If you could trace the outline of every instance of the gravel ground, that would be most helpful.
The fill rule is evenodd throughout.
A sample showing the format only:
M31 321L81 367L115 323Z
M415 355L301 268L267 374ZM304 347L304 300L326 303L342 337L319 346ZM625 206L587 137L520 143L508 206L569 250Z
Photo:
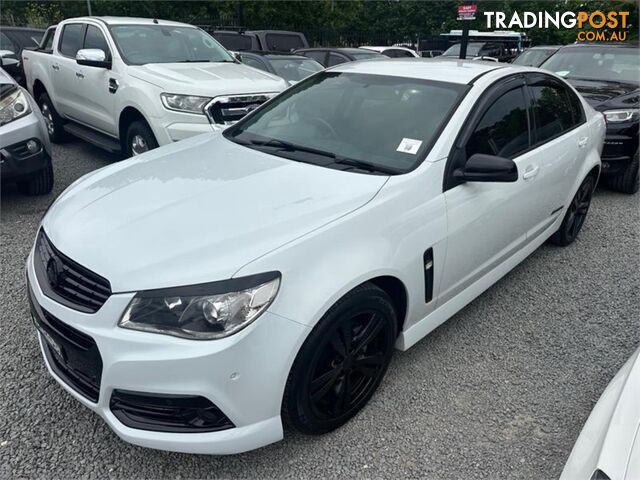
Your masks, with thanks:
M640 342L639 265L639 195L630 197L598 189L580 239L565 250L545 245L491 289L409 351L397 353L378 393L360 415L338 431L321 437L307 437L289 433L284 441L243 455L221 457L175 454L134 447L123 442L96 416L72 399L49 376L41 359L27 305L22 268L41 216L55 195L39 198L22 197L9 185L1 195L2 286L0 336L0 478L100 478L287 477L294 478L349 477L408 477L459 479L491 478L528 479L557 478L582 426L604 387ZM56 196L79 175L113 162L114 158L78 140L55 148Z

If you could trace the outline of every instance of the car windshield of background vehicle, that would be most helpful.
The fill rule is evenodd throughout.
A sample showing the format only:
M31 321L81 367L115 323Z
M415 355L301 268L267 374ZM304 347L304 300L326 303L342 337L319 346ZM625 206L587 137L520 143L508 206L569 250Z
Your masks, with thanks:
M237 143L275 155L294 160L335 168L346 164L376 173L398 174L411 170L426 156L433 140L468 86L462 85L400 77L324 71L291 88L279 97L226 131L223 135Z
M312 74L324 69L324 67L315 61L310 59L300 58L302 59L288 58L271 58L270 61L277 75L290 82L296 82L304 79Z
M374 58L380 58L384 57L380 53L371 51L369 52L364 51L362 52L352 52L349 54L357 60L369 59Z
M533 50L529 50L524 52L515 59L512 63L518 65L528 66L532 66L536 67L540 65L556 51L552 49L537 49Z
M212 62L234 62L233 57L209 35L202 30L192 27L156 25L118 25L111 27L112 35L125 62L134 65L142 65L152 63Z
M467 46L467 51L466 53L467 57L477 56L484 44L482 43L469 43ZM445 56L454 56L458 57L460 53L460 44L455 44L445 51L442 55Z
M640 83L639 75L640 69L640 49L633 48L616 47L612 48L584 47L562 49L546 61L541 67L565 78L580 80L594 80L608 82L619 82L636 84Z

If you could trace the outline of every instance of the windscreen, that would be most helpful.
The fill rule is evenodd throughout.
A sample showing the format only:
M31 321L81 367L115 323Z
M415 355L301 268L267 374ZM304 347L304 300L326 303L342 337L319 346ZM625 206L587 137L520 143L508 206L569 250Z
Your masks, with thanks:
M484 44L482 43L468 43L467 48L466 54L469 58L469 56L477 56ZM445 56L459 56L460 52L460 44L455 44L445 51L442 55Z
M512 63L517 65L538 67L540 65L556 51L556 49L531 49L533 50L528 50L519 55Z
M270 57L269 60L276 74L281 77L290 82L297 82L325 68L323 66L314 60L302 57L300 58L278 58Z
M129 64L138 65L153 63L211 62L234 62L233 57L212 37L202 30L192 27L157 25L118 25L111 27L112 35L124 60Z
M256 112L225 132L225 136L246 146L291 159L330 167L337 163L352 163L367 167L373 172L402 173L411 169L423 159L437 133L457 104L466 87L462 85L400 77L338 72L322 72L291 88Z
M551 71L562 77L573 79L577 79L635 83L640 83L640 49L636 48L612 47L578 47L562 49L542 64L541 68Z

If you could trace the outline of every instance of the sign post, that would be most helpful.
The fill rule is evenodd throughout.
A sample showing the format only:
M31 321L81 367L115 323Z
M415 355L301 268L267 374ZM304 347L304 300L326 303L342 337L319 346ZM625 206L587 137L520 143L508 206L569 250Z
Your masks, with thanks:
M459 59L466 59L466 55L469 36L469 21L475 20L475 15L477 11L477 4L458 5L458 16L456 20L463 21L462 37L461 41Z

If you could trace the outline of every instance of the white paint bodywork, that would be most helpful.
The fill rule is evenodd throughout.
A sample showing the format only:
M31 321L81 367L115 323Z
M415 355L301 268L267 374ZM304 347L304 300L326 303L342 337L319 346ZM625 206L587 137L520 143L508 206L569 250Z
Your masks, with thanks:
M637 480L640 475L640 348L634 353L611 381L600 397L584 426L561 475L561 480L589 480L596 469L602 471L612 480Z
M210 123L206 115L173 111L163 107L160 95L164 93L213 97L244 94L277 93L288 87L287 83L279 77L238 63L171 63L136 65L129 65L122 59L109 30L111 26L127 24L153 24L152 19L109 17L83 17L68 19L58 24L55 34L52 53L24 50L22 54L26 80L29 91L33 96L35 82L40 82L46 90L56 110L62 117L90 127L118 140L123 133L119 129L119 119L124 110L131 107L141 113L151 128L160 146L199 134L222 129L219 125ZM58 49L58 43L63 27L71 23L91 24L100 30L108 43L112 57L112 68L108 69L77 65L75 58L62 55ZM108 91L109 79L114 79L120 86L114 95ZM191 27L190 25L162 20L162 25Z
M412 54L413 57L420 57L420 55L415 51L411 49L406 47L396 46L362 46L358 48L380 52L382 55L386 51L391 49L396 50L401 50Z
M95 405L71 391L72 395L101 415L118 435L131 443L169 450L204 453L234 453L258 447L283 438L279 414L284 385L297 352L314 325L339 298L358 285L376 277L391 276L403 282L408 298L407 311L396 348L408 349L503 276L556 231L577 188L590 171L599 166L605 127L603 117L583 102L588 122L554 140L515 159L521 176L514 184L466 183L443 193L443 179L447 156L472 107L490 85L510 74L536 70L477 62L392 59L342 64L334 70L412 77L474 84L446 125L424 162L410 173L388 177L341 171L281 159L240 146L217 134L197 137L88 174L74 183L53 203L42 224L54 245L67 256L110 280L114 293L96 315L78 313L45 297L38 287L31 255L26 268L37 301L57 317L93 337L103 355L103 377L99 404ZM276 270L282 273L280 292L266 313L241 332L223 340L197 342L118 328L116 323L136 291L220 280ZM139 391L204 395L220 407L239 428L212 434L169 434L128 429L116 420L107 409L111 388L134 388ZM424 303L423 252L431 246L434 256L434 298ZM576 135L590 137L585 149L578 149ZM530 179L522 178L534 165L539 173ZM232 372L239 372L238 381L229 380ZM551 215L556 203L564 208Z

